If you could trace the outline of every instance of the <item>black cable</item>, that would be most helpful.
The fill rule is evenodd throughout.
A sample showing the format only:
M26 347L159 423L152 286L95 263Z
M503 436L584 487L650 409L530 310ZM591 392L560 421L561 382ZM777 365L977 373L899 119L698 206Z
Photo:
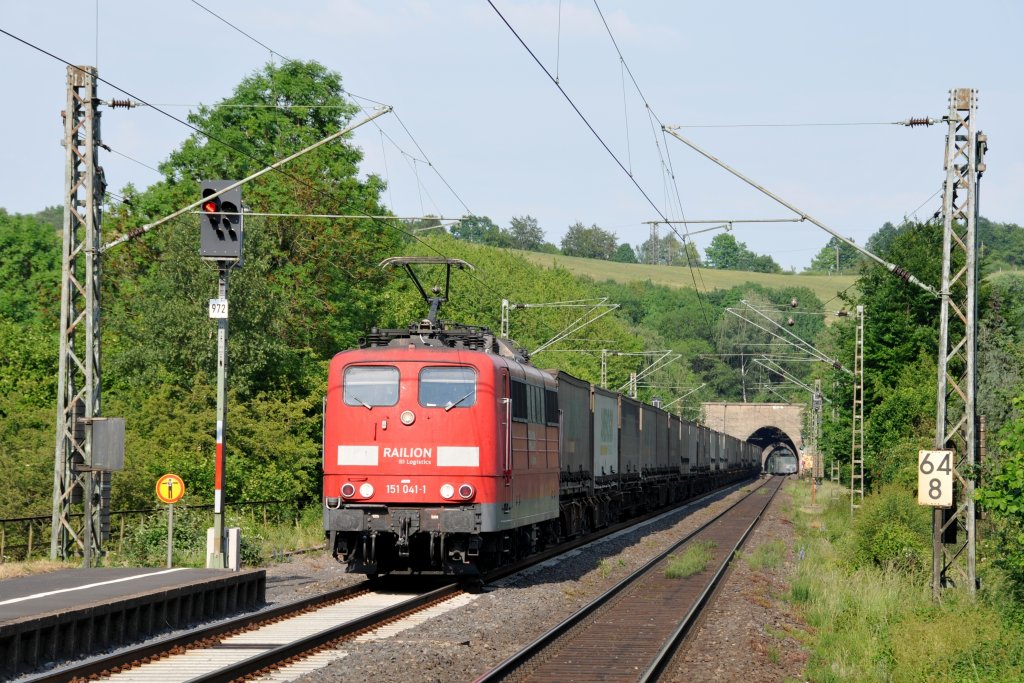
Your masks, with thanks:
M436 168L406 126L399 115L393 111L394 116L409 137L425 159L427 164L438 176L452 194L459 202L463 207L468 215L473 215L473 213L466 204Z
M678 125L679 128L742 128L765 127L830 127L863 126L904 125L904 122L820 122L798 123L776 123L754 124L706 124Z
M424 162L429 166L445 185L463 207L468 215L474 215L473 213L459 195L455 191L447 180L437 169L432 163L427 155L396 112L392 108L392 112L398 122L420 152L424 158ZM210 10L195 0L191 1L227 25L271 52L271 54L275 54L287 61L294 61L289 58L275 51L271 48L253 37L235 25ZM407 153L374 121L375 127L392 142L401 153L415 160L416 159ZM382 103L375 100L357 95L343 89L344 92L354 98L368 101L381 106L387 106ZM470 273L471 277L478 280L480 284L493 293L497 293L496 292ZM701 302L702 311L707 324L707 316L703 309L703 305ZM428 192L428 196L437 209L436 204ZM700 292L697 290L698 300L700 303ZM696 281L693 282L696 290ZM440 254L438 250L434 249L434 251ZM688 261L689 263L689 255L687 254Z
M196 126L173 115L153 105L129 91L97 75L96 80L122 93L144 105L173 120L238 154L265 167L270 165L264 161L210 134ZM440 250L416 235L403 229L398 222L384 220L379 223L417 242L433 253L448 258ZM0 27L1 33L67 66L83 71L80 67L30 42L15 35ZM274 171L295 182L306 187L318 194L334 198L330 190L315 186L277 166ZM499 298L508 298L471 272L461 271L485 290ZM350 207L353 211L368 218L373 218L370 214L357 207ZM541 322L542 327L549 327Z
M403 129L423 156L426 164L430 167L464 208L468 214L472 214L461 198L431 162L418 143L396 112L392 110L393 114ZM263 43L223 17L219 15L195 0L190 0L197 6L206 11L236 31L269 51L272 55L276 55L288 62L294 61ZM386 106L382 103L368 98L356 96L352 93L347 94L371 102L380 106ZM396 145L401 152L401 147ZM379 128L379 124L373 124Z
M163 177L163 173L158 169L113 148L108 145L101 143L101 147L106 151L120 156L139 165L151 170L159 174Z
M266 167L271 165L265 161L212 135L196 126L165 111L132 93L97 75L96 80L151 108L159 113L205 137L209 140L217 143L249 160ZM64 59L1 28L0 32L37 51L75 69L82 70L79 66L73 64ZM315 186L279 167L271 169L296 183L298 183L319 194L334 198L333 193L329 190ZM401 228L398 223L394 222L383 221L382 224L391 228L422 244L440 255L440 251L427 244L415 235ZM356 207L349 206L353 211L368 218L373 218L370 214Z
M294 61L271 48L244 31L240 28L195 0L191 0L194 4L235 30L261 46L268 51L272 55L276 55L284 60L288 62Z
M487 0L489 4L502 21L548 78L556 87L601 145L635 186L641 194L657 213L666 223L671 224L666 216L610 148L579 108L568 94L500 11L494 4L492 0ZM710 323L700 293L696 288L696 281L693 282L698 295L698 300L706 325L710 330Z

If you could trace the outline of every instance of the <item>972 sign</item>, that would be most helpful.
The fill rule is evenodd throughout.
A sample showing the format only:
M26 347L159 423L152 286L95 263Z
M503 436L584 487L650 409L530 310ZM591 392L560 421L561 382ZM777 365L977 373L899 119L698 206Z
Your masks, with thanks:
M209 299L209 318L214 319L228 319L228 300L219 298L218 299Z
M949 450L920 450L918 465L918 504L927 506L948 508L952 506L953 480L952 464L953 452Z

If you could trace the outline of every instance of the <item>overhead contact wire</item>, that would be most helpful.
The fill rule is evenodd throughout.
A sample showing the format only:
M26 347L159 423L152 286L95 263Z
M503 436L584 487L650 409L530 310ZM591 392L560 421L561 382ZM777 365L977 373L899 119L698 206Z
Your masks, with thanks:
M446 186L451 193L467 212L471 213L465 203L439 171L435 167L397 113L392 108L392 114L420 152L428 165ZM272 55L276 55L287 62L295 61L270 47L225 18L209 9L196 0L190 0L196 5L244 36L269 51ZM386 106L384 103L352 93L343 89L350 96L370 102L379 106ZM380 125L374 121L374 125L380 129Z
M635 88L649 113L659 125L663 127L663 123L651 106L623 55L597 0L593 0L594 5L625 71L629 76ZM709 324L704 308L700 289L698 287L694 270L700 271L699 265L695 264L691 261L689 251L684 251L691 276L706 323ZM660 213L671 231L685 244L691 240L688 227L684 224L683 228L686 238L681 235L675 225L669 222L665 215ZM672 184L675 190L680 215L685 219L685 214L675 177L674 170L671 174ZM701 286L707 291L701 274ZM656 141L660 156L661 150ZM665 148L667 153L668 146L666 141Z
M424 158L424 162L429 166L463 207L468 215L474 215L468 206L431 161L396 111L392 108L392 114ZM205 7L195 0L191 1L236 31L268 50L272 54L276 54L284 60L289 62L293 60L274 50L224 18ZM375 120L371 122L379 131L385 137L404 155L415 160L413 156L404 151L381 127ZM487 291L500 297L500 293L480 279L470 271L467 275ZM387 106L382 102L363 96L358 95L347 90L342 91L353 98L370 102L379 106ZM440 251L412 234L416 240L439 255L443 255ZM561 1L559 7L559 46L560 44L560 29ZM417 173L417 181L419 189L419 179ZM431 196L431 202L436 206ZM542 327L547 327L542 321ZM389 185L389 196L391 196ZM405 231L398 229L408 235Z
M568 94L539 59L533 51L500 11L494 4L493 0L487 0L489 4L502 21L548 78L552 82L605 150L628 177L641 194L661 218L667 222L669 220L657 205L614 153ZM706 325L710 328L710 322L698 291L698 299Z
M267 167L266 162L210 134L196 126L169 113L127 90L97 75L96 80L118 91L174 121L238 154L243 157ZM414 233L405 230L395 221L382 221L381 224L388 227L422 245L427 249L441 256L447 257L444 253ZM0 33L4 34L20 43L70 67L81 68L47 50L1 28ZM318 187L280 168L273 168L274 171L289 179L314 191L334 198L334 193L328 189ZM499 298L503 298L500 292L470 272L466 274L479 285ZM357 207L352 207L356 213L369 217L371 216ZM542 327L548 327L542 322Z

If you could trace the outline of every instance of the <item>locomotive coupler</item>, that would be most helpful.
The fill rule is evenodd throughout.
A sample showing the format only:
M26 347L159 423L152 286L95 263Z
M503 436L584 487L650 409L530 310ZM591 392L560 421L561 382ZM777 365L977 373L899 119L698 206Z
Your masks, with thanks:
M398 537L396 544L397 553L401 557L408 557L410 553L409 546L409 535L412 521L410 517L406 517L401 520Z
M363 544L362 553L363 562L367 564L377 564L376 551L376 544L378 533L377 531L372 531L368 534L364 533L362 537Z

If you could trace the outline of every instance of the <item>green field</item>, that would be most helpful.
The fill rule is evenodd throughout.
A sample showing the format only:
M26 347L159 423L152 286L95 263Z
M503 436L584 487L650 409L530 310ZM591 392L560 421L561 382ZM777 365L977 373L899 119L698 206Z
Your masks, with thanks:
M858 277L851 275L826 276L820 275L759 273L701 268L692 272L686 267L629 264L525 251L517 251L523 257L536 264L548 267L560 266L577 275L587 276L597 281L609 280L623 282L650 280L654 284L675 287L694 288L694 278L700 291L726 289L747 283L754 283L773 288L800 286L810 288L822 302L826 302L826 311L834 311L841 308L842 302L835 298L837 293L853 285Z

